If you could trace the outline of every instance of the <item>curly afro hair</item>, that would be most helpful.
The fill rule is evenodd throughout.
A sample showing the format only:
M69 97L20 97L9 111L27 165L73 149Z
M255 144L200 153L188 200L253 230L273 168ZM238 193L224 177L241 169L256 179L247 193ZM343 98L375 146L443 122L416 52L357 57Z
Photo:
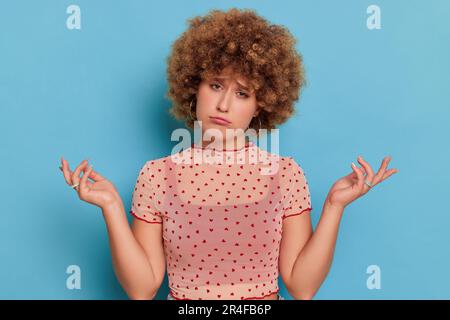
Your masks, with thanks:
M254 90L258 107L260 111L257 117L253 118L249 127L258 130L260 126L269 130L286 121L294 112L294 103L299 99L300 91L306 83L305 75L301 56L295 49L296 40L289 30L283 26L271 24L253 10L247 9L241 10L233 8L228 11L212 10L205 16L198 16L188 20L189 27L172 45L172 51L167 60L168 91L167 96L173 103L169 111L176 119L184 121L191 130L194 126L194 120L191 115L195 110L191 110L191 104L197 93L200 82L220 73L224 68L229 67L249 81L250 87Z

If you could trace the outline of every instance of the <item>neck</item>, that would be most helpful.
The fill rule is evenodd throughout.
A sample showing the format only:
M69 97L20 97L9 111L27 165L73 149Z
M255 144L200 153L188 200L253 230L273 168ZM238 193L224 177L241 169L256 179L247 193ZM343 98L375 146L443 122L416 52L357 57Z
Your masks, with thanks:
M213 141L208 141L203 139L199 142L196 144L204 148L209 148L219 150L239 150L241 149L249 146L249 142L247 140L245 135L241 136L237 136L226 139L225 137L223 140L214 139Z

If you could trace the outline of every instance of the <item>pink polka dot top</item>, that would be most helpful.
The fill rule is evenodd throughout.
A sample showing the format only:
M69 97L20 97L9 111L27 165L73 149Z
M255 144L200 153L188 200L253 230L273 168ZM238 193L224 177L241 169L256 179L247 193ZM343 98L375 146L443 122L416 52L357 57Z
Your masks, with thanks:
M282 157L264 150L251 141L248 145L237 150L219 150L194 144L179 152L159 159L147 161L141 169L135 185L130 212L135 218L150 223L161 224L170 293L176 299L202 300L221 299L259 299L279 291L278 284L278 260L283 220L312 210L308 183L301 167L290 157Z

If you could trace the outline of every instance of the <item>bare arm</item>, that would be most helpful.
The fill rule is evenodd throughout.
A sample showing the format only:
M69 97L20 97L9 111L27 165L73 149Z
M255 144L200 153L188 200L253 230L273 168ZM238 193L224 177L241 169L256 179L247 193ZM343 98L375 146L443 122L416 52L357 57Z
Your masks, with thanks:
M114 269L116 276L129 297L133 299L153 299L157 292L163 280L165 272L165 261L162 240L162 225L148 223L134 220L133 231L129 225L121 198L113 184L91 168L87 168L87 160L83 161L72 173L66 160L61 159L61 170L68 185L80 184L76 189L80 199L101 208L106 223ZM84 173L80 179L80 172Z
M320 220L314 233L311 235L311 228L309 218L298 219L297 226L295 229L290 225L289 237L295 239L294 232L299 233L303 236L298 236L299 244L283 253L286 257L296 256L292 269L289 269L289 262L293 260L286 259L283 269L287 280L289 292L296 298L311 299L317 291L328 273L332 263L340 222L342 218L345 207L360 197L366 194L372 187L388 178L393 174L398 172L397 168L386 170L391 157L385 157L380 167L379 171L375 174L370 165L360 156L358 160L362 167L358 167L352 163L353 172L343 177L334 183L324 203Z
M331 205L325 200L320 220L314 232L306 242L295 260L288 282L287 289L296 299L310 299L314 296L326 277L330 269L332 263L338 232L340 222L344 211L344 207L334 206Z
M102 210L107 227L113 264L116 276L129 297L132 299L153 299L157 292L164 278L165 266L161 237L161 224L150 224L134 219L133 230L129 226L122 202L117 202ZM142 246L147 243L147 247Z

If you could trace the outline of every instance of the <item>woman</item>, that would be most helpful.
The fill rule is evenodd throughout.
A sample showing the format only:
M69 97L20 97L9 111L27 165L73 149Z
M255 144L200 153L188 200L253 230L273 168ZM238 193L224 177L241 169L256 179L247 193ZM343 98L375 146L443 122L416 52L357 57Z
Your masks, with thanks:
M233 9L226 12L215 10L204 16L191 19L189 28L174 44L168 63L169 97L173 102L171 114L184 121L189 128L200 125L202 134L201 140L180 151L163 158L146 161L136 181L130 213L135 217L131 229L128 224L123 203L113 184L103 177L84 161L72 173L66 160L62 159L62 169L66 182L77 190L79 198L100 207L107 225L114 268L119 281L131 299L153 299L163 281L167 264L170 292L168 299L281 299L277 281L279 273L289 293L296 299L312 299L324 280L331 265L340 221L346 206L398 171L386 168L391 158L385 157L377 174L361 156L357 160L363 167L357 167L352 163L352 172L334 183L324 202L319 223L313 233L310 216L312 210L308 184L303 170L292 157L282 157L262 149L247 139L249 131L258 133L263 129L274 129L294 114L294 105L305 82L302 59L295 49L295 38L282 26L272 25L253 11Z

